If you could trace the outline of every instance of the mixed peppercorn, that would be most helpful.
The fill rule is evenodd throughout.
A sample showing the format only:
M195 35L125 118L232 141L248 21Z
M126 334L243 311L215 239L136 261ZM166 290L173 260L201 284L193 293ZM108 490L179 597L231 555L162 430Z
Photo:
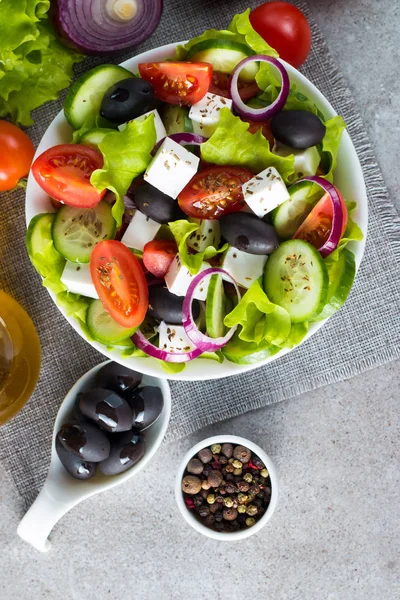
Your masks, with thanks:
M187 463L182 482L182 490L186 507L195 513L204 525L214 530L222 532L233 532L253 526L262 516L268 507L271 496L271 485L268 471L261 459L244 446L234 446L229 443L213 445L203 449Z

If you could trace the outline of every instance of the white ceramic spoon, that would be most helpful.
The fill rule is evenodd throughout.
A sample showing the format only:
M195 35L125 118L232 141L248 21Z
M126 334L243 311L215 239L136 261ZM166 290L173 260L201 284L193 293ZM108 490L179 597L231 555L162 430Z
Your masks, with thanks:
M155 377L144 375L142 381L142 385L158 386L162 391L164 402L162 413L155 423L145 433L145 453L143 457L135 466L120 474L112 476L105 476L100 473L87 480L79 480L72 477L64 468L59 459L55 449L55 437L62 424L71 419L73 407L78 393L89 389L93 386L96 372L110 361L105 361L88 372L78 380L68 393L60 407L55 421L52 442L51 463L46 481L36 500L20 522L17 532L20 537L40 551L45 552L52 546L47 537L59 519L76 505L91 496L116 486L135 476L151 459L161 444L167 429L170 417L171 405L170 389L167 381Z

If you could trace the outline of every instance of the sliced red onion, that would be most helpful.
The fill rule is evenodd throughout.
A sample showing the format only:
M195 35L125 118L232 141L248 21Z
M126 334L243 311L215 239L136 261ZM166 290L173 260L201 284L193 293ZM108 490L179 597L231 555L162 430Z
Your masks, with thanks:
M196 358L204 352L201 349L197 348L188 352L178 353L168 352L157 347L148 340L140 330L138 330L131 338L134 344L144 352L150 356L157 359L172 363L178 363L187 362Z
M296 184L304 181L308 181L319 185L330 196L333 208L332 227L328 238L322 246L318 250L323 258L325 258L335 250L342 236L343 219L344 218L341 201L336 187L325 179L319 176L309 176L296 181Z
M198 134L187 132L180 132L182 133L177 133L169 135L168 137L177 143L181 145L200 145L208 140L206 138ZM152 152L155 153L166 138L163 138L156 144Z
M54 25L62 40L65 44L86 54L110 54L139 44L151 35L160 21L163 5L163 0L54 0L51 4L51 17Z
M234 285L239 301L241 297L239 289L236 282L228 272L222 269L211 267L202 271L195 276L191 282L188 289L184 300L182 309L183 319L183 326L188 337L195 346L203 352L213 352L225 346L235 333L237 326L232 327L225 336L217 338L212 338L202 333L198 328L193 318L191 309L195 291L205 278L209 277L215 274L220 274L226 280L230 281Z
M272 57L264 55L255 55L246 58L239 62L235 69L230 82L230 93L233 103L234 108L239 115L247 119L255 121L264 121L270 119L273 115L281 110L285 104L290 90L290 83L288 73L281 63L276 59ZM240 72L249 62L265 62L274 66L279 72L282 82L280 91L275 101L267 107L257 109L247 106L241 98L238 86L238 80Z

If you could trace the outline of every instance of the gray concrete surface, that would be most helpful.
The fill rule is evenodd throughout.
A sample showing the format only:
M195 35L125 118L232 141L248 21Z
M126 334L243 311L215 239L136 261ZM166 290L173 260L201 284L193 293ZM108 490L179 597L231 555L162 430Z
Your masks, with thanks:
M54 529L52 552L41 556L17 538L15 532L21 513L21 504L8 475L0 469L0 600L102 600L108 598L144 600L238 600L242 598L268 598L275 600L396 600L400 599L399 416L400 362L395 362L331 387L209 427L180 442L162 447L150 465L131 482L79 505ZM281 494L277 512L261 533L239 544L219 544L192 531L180 517L173 499L174 473L183 453L200 439L220 432L242 434L264 447L276 463L281 481ZM400 125L400 88L397 57L400 4L391 0L338 0L334 1L312 0L313 10L341 69L356 96L392 196L400 210L400 172L398 164Z

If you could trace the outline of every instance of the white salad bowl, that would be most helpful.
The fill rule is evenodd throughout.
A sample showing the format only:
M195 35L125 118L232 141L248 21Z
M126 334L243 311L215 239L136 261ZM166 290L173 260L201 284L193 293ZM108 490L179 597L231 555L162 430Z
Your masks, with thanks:
M253 364L239 365L225 359L222 364L208 359L199 359L186 363L185 369L179 373L167 375L158 361L149 357L144 358L124 357L117 351L109 350L100 343L86 340L95 348L105 356L129 368L134 369L146 374L163 378L182 380L210 380L239 374L252 370L280 357L291 350L285 349L273 356ZM355 255L357 271L362 260L366 240L368 216L368 207L366 190L361 165L349 135L346 130L343 134L338 154L334 182L345 197L357 202L357 207L352 216L360 227L364 235L363 241L348 245ZM318 89L302 74L286 62L282 61L289 74L291 84L296 84L297 90L308 96L318 107L326 119L338 115ZM29 174L26 195L26 218L27 226L35 215L45 212L55 212L49 197ZM60 112L48 127L39 145L35 157L52 146L70 142L72 138L72 129L65 120L63 111ZM139 63L159 61L175 57L175 47L186 42L180 42L166 45L143 53L122 63L123 67L135 72ZM86 338L77 321L67 316L62 308L58 307L75 330L85 339ZM310 329L303 341L318 331L325 321L310 324ZM54 301L54 295L50 292Z

